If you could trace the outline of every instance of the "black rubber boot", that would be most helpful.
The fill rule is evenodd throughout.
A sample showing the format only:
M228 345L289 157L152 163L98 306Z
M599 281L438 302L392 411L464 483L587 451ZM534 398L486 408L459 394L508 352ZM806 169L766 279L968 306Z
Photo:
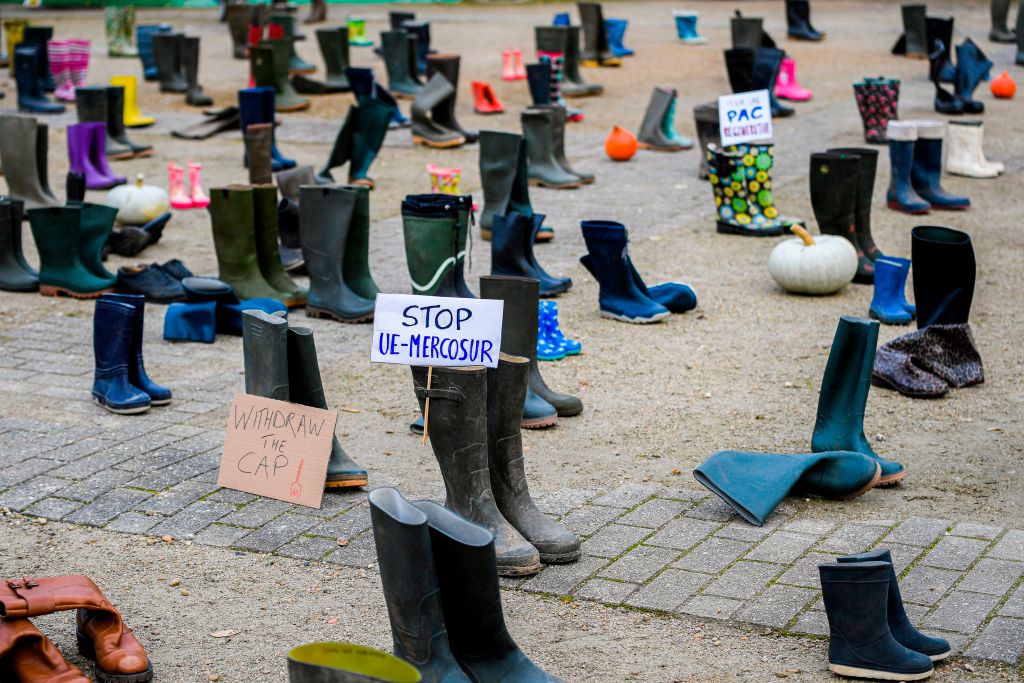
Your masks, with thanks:
M300 212L297 203L287 198L282 198L278 204L278 227L281 241L279 249L281 264L287 273L306 274L304 257L302 253L300 230Z
M425 409L426 398L430 397L430 409L426 429L445 484L446 494L445 507L494 534L498 573L507 576L523 576L535 573L541 568L539 553L502 515L498 509L491 488L488 457L487 406L487 370L483 367L435 367L432 373L431 388L427 389L428 368L413 366L412 371L415 390L422 413Z
M412 139L414 143L435 148L449 148L464 145L467 139L459 132L448 128L431 118L432 111L450 98L454 98L455 90L451 83L440 73L435 73L430 80L416 95L411 108L412 130Z
M23 201L26 209L50 207L58 207L63 204L50 191L47 178L48 127L31 117L11 115L2 115L0 119L0 156L4 163L4 172L8 196Z
M911 232L915 303L917 307L917 322L919 330L935 323L948 325L968 323L976 279L976 263L971 237L966 232L938 226L916 226Z
M261 42L259 47L250 48L250 58L255 82L257 86L274 88L275 107L279 111L287 112L303 110L310 107L310 99L299 96L289 79L288 57L290 42L282 39Z
M200 37L184 37L182 44L182 63L187 85L186 96L186 103L192 106L205 107L213 104L213 99L204 94L201 86L198 81L199 56L200 52Z
M926 59L931 51L927 37L926 12L926 4L902 4L901 11L904 32L892 49L892 54L901 54L914 59Z
M411 43L410 56L410 72L419 75L427 74L427 56L436 52L430 47L431 43L430 24L425 21L407 20L402 23L401 28L416 41Z
M107 87L103 86L84 86L76 88L75 104L79 122L102 122L106 128L105 146L108 159L119 160L130 158L134 156L134 152L130 145L122 143L112 136L109 123Z
M549 675L528 659L512 638L505 624L495 557L495 540L492 534L431 501L416 501L415 506L427 516L431 546L449 644L451 651L462 668L474 681L532 683L562 683L561 679Z
M763 19L759 17L747 17L742 15L738 9L730 20L731 39L733 49L757 49L761 47L775 47L774 41L763 31Z
M381 43L388 79L388 90L397 97L412 98L421 90L423 86L415 72L410 70L410 62L415 60L409 53L414 47L415 37L410 36L403 30L392 30L381 32Z
M814 29L810 22L810 5L809 0L786 0L788 35L792 39L808 41L821 41L826 35Z
M274 176L282 197L292 201L298 204L300 200L300 188L304 185L314 185L318 184L312 166L300 166L295 168L278 171Z
M580 55L579 42L580 38L578 26L536 26L535 31L536 50L540 51L563 54L563 78L561 89L563 96L571 98L598 95L603 92L603 86L587 82L580 73L579 66Z
M585 66L601 66L612 67L621 65L621 60L613 54L609 46L606 28L601 5L593 2L577 2L583 30L584 46L581 55L580 63Z
M1015 62L1018 65L1024 65L1024 13L1018 9L1016 21L1016 36L1017 52Z
M51 26L34 26L30 25L25 27L21 44L26 45L39 45L38 76L41 87L45 92L54 92L55 87L49 63L47 43L53 38L54 30Z
M302 327L290 327L287 332L289 389L291 402L325 410L328 408L322 383L315 344L312 330ZM328 462L325 490L329 491L364 486L369 482L366 470L360 466L344 451L335 434L332 438L331 454Z
M865 257L872 262L885 256L876 245L871 230L871 210L878 159L878 150L869 148L852 148L833 148L826 151L829 153L855 156L858 160L857 185L854 220L856 240ZM873 266L871 267L871 280L863 280L864 283L873 282ZM862 282L855 277L855 282Z
M288 324L285 318L258 310L247 310L242 312L242 327L245 388L247 394L283 401L290 401L288 342Z
M20 292L29 292L38 291L39 287L38 274L29 267L24 257L22 246L22 222L23 202L17 199L1 198L0 203L0 290Z
M304 94L328 94L351 91L351 87L344 70L350 66L350 59L347 27L317 29L316 34L318 44L325 66L325 78L321 81L299 73L292 76L292 82L297 92Z
M426 61L427 67L426 74L429 81L436 74L442 75L453 88L453 93L438 104L432 108L431 116L434 122L446 128L460 133L465 139L466 143L475 143L479 137L478 131L467 129L458 122L455 113L455 108L457 97L461 56L452 54L427 55Z
M14 54L14 72L17 91L17 100L18 110L22 112L47 114L54 113L61 113L65 111L64 105L50 100L46 97L43 87L43 82L39 76L39 61L47 48L33 44L20 44L15 47Z
M106 105L108 141L112 139L120 145L130 148L134 157L138 158L151 156L153 152L153 146L138 144L128 138L124 121L124 86L106 86Z
M863 284L874 283L874 263L867 256L858 239L855 216L859 183L860 160L857 156L834 153L815 153L811 155L809 176L811 204L821 234L843 236L849 240L857 252L858 266L854 281Z
M1012 30L1008 28L1007 19L1009 10L1010 0L991 0L990 8L991 22L991 30L989 36L990 41L1000 43L1015 43L1017 38L1016 33Z
M470 683L451 652L445 628L443 612L426 515L410 503L395 488L383 487L372 490L368 497L374 538L383 591L392 633L395 655L415 666L424 682L445 683Z
M823 601L829 624L829 669L838 674L852 677L908 681L919 680L929 677L933 671L932 661L928 656L906 648L893 637L887 621L887 602L892 565L884 562L819 564Z
M498 276L482 276L481 281L481 298L504 300L502 336L502 352L530 358L529 388L538 396L556 408L559 418L579 415L583 409L582 401L574 396L557 392L548 387L540 373L536 355L536 344L538 328L539 284L536 279Z
M674 89L655 87L644 114L638 137L639 146L644 149L673 152L682 150L686 147L677 140L670 139L665 133L664 123L674 109L673 105L677 96Z
M571 287L572 279L565 277L556 278L550 275L540 266L535 257L533 248L537 230L543 220L543 215L525 216L513 211L504 216L495 216L492 226L491 253L491 275L531 278L539 280L540 296L545 297L556 296L567 291Z
M296 52L295 43L300 40L305 40L305 36L295 30L295 17L292 11L284 12L279 12L275 10L271 13L270 23L281 28L282 37L271 42L284 42L288 46L285 51L288 74L301 74L312 73L316 71L316 67L302 59Z
M724 50L726 66L730 85L734 93L747 92L757 89L758 82L755 78L755 49L743 47Z
M764 89L768 90L772 111L772 116L781 118L791 116L795 113L795 110L780 103L775 94L775 89L782 60L785 54L781 49L773 48L761 48L754 51L754 90Z
M232 42L232 54L234 59L246 59L249 22L251 10L248 3L228 4L225 9L227 22Z
M307 271L310 277L310 287L306 308L306 316L328 318L348 323L370 322L373 318L374 301L359 296L346 284L343 271L344 256L346 252L348 233L356 202L356 193L335 187L301 187L300 216L301 242Z
M956 69L953 63L953 51L954 21L953 17L937 17L927 16L925 21L926 31L926 43L928 50L928 58L932 61L938 60L937 68L940 82L954 84Z
M520 113L524 139L527 147L528 167L528 177L530 184L557 189L567 189L578 188L582 184L580 177L561 167L554 155L555 118L556 114L552 108L529 108Z
M152 37L153 58L157 68L160 92L167 92L182 93L188 91L188 84L184 74L183 65L183 55L184 35L180 33L155 33Z
M595 174L578 171L567 158L565 150L565 134L568 115L564 106L551 106L551 120L553 140L553 151L554 157L559 166L578 178L582 184L592 184L595 180Z
M529 359L502 353L497 368L488 368L488 442L491 485L498 508L502 514L539 552L541 561L547 563L566 563L579 559L581 552L579 538L539 510L531 498L525 472L520 423L529 382Z
M707 103L694 106L694 118L700 152L700 161L698 171L698 177L702 179L708 179L707 160L708 144L721 145L718 107L717 103Z
M959 115L965 112L964 103L955 91L951 93L942 86L942 75L944 68L948 63L945 52L946 48L941 39L935 39L934 48L929 55L929 76L935 88L935 94L933 102L935 111L947 115Z
M529 216L533 216L533 210L529 199L527 153L525 141L519 134L484 129L480 136L480 174L484 203L480 226L482 238L489 241L493 217L513 211Z

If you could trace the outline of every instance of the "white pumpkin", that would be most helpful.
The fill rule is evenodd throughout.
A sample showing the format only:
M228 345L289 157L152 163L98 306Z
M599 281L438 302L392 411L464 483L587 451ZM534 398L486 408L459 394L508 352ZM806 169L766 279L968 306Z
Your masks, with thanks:
M857 253L851 242L842 236L824 235L813 237L801 226L794 226L790 229L799 237L786 240L776 246L770 255L768 269L774 280L785 290L791 293L820 295L838 292L851 282L856 273L858 265Z
M168 193L160 187L143 184L144 176L140 173L136 178L134 185L128 184L116 187L109 192L105 200L104 204L118 209L117 219L120 223L128 225L143 225L167 212L170 206Z

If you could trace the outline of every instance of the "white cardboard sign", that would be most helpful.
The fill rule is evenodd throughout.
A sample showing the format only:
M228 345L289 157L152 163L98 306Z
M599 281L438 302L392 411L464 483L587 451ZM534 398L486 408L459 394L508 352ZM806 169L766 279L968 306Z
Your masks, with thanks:
M371 358L372 362L422 366L445 366L449 367L479 365L495 368L499 360L504 302L499 300L440 297L414 295L378 294L376 300Z
M725 146L747 142L770 139L773 135L771 108L768 90L759 90L719 96L719 113L721 144Z

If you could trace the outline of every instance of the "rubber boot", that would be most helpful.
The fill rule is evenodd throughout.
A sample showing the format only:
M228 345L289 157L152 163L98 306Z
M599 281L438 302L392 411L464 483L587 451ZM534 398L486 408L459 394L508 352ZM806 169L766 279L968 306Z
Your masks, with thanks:
M466 238L460 229L460 197L440 194L408 195L402 203L403 234L412 290L414 294L449 297L463 297L465 285L460 286L457 275L463 268L467 255Z
M135 8L132 4L125 6L109 6L104 8L104 17L108 57L137 57L137 51L132 44L135 22Z
M968 322L975 287L976 265L972 242L969 233L938 226L917 226L911 231L914 278L914 296L917 307L918 330L934 324L962 324Z
M207 209L210 215L219 272L218 279L229 285L241 299L271 298L287 305L288 295L274 288L265 278L260 269L256 240L254 192L245 185L211 188L211 202Z
M679 10L673 10L673 15L678 37L684 45L702 45L707 43L707 38L698 34L697 25L699 17L699 13Z
M435 73L428 83L416 94L411 110L412 114L412 139L414 143L435 148L448 148L460 146L466 143L466 138L459 132L446 127L431 119L431 112L446 100L455 96L455 90L451 83L440 73Z
M552 104L551 93L552 65L547 61L537 64L526 65L528 85L532 103L535 106L543 106Z
M835 500L846 500L865 494L878 483L880 473L879 464L872 459L859 453L844 451L834 451L818 453L784 454L736 451L721 451L714 454L694 470L695 479L718 496L750 524L762 526L788 494L809 494Z
M402 22L400 27L410 36L415 38L415 42L411 43L410 56L410 72L419 76L427 73L427 56L437 52L430 47L431 42L430 27L429 22L412 19Z
M202 168L201 164L193 162L188 162L189 185L190 189L189 194L193 208L207 208L210 202L209 198L202 188L201 175Z
M786 0L786 7L788 35L791 39L810 41L821 41L826 35L813 28L810 22L810 5L809 0Z
M396 489L381 486L368 494L370 514L383 591L391 628L395 655L414 666L418 674L407 681L425 680L440 683L470 683L451 652L445 627L441 596L426 515L406 500ZM432 399L432 404L443 402Z
M627 256L628 237L625 225L611 221L584 221L581 226L588 253L579 259L599 283L599 308L602 316L620 321L634 323L652 323L667 318L669 310L640 291L634 280Z
M368 175L370 167L380 150L392 119L392 106L380 100L369 100L357 106L355 114L355 124L351 140L351 153L348 177L349 184L364 185L373 190L374 182Z
M355 202L346 240L343 261L343 281L357 295L373 302L380 291L371 274L369 264L370 210L369 187L357 185L349 185L341 188L355 194Z
M915 149L918 139L916 122L894 121L888 122L887 135L891 168L891 178L886 198L888 208L911 214L928 214L932 205L919 195L911 183L912 169L914 165Z
M411 58L410 51L412 47L408 39L408 34L403 30L393 30L381 32L381 41L388 78L388 90L398 98L411 98L416 96L423 87L416 74L409 69Z
M892 49L892 54L901 54L914 59L926 59L932 50L927 38L926 8L925 4L902 4L901 11L904 32Z
M765 35L763 29L763 19L759 17L751 17L743 16L737 9L734 16L730 18L730 29L732 48L755 50L765 45Z
M117 179L106 174L100 167L98 161L101 157L105 163L105 123L95 122L70 125L67 130L69 162L70 172L84 175L87 189L108 189L118 184Z
M626 258L634 283L641 293L666 308L673 313L684 313L694 309L697 304L696 294L690 286L683 283L673 282L662 283L648 288L627 253ZM583 264L587 266L589 260Z
M973 99L973 93L981 81L989 79L990 71L993 64L970 38L966 38L962 44L956 47L957 60L955 82L955 93L958 99L962 102L964 113L977 114L984 112L984 103Z
M185 93L188 88L183 69L183 47L184 35L180 33L162 33L154 33L151 39L153 51L153 56L157 69L160 92Z
M568 115L565 107L551 106L550 110L553 144L553 156L559 166L578 178L582 184L592 184L595 180L595 174L580 171L575 168L567 158L565 150L565 132Z
M567 291L571 286L572 282L570 278L557 278L550 275L540 266L535 257L533 250L536 229L543 220L543 216L526 217L513 211L504 216L495 216L492 226L491 253L491 275L531 278L539 280L540 297L556 296Z
M781 104L776 97L775 90L779 75L783 58L785 54L782 50L775 48L760 48L754 52L754 68L753 72L755 83L753 90L763 89L768 90L772 109L772 116L781 118L790 116L794 114L794 110Z
M296 167L296 162L283 156L276 146L273 130L276 108L275 94L273 88L251 88L238 91L240 127L244 138L247 136L248 127L252 124L269 124L271 137L270 150L272 167L273 171L285 170ZM249 166L249 160L245 158L245 164Z
M129 128L146 127L155 123L155 119L141 113L138 107L137 90L137 79L133 76L114 76L111 80L111 86L119 86L124 88L124 125Z
M41 294L49 296L67 295L76 298L94 298L108 291L114 286L116 279L99 277L89 272L81 260L79 247L82 207L48 207L27 210L27 214L39 255L40 263L39 277Z
M258 310L249 309L241 312L242 327L245 392L251 395L287 402L291 399L289 363L288 322L284 317Z
M677 135L670 135L667 131L675 132L673 122L676 97L676 90L655 87L650 98L640 129L638 140L640 148L658 151L674 152L692 147L692 141L682 139Z
M946 126L945 122L937 121L917 121L916 126L918 139L914 146L914 154L910 177L913 188L933 209L962 210L971 207L969 198L949 194L941 187L940 180L942 172L942 147Z
M27 263L24 257L22 247L22 229L23 201L15 199L3 198L0 202L0 290L20 292L33 292L39 290L39 281L38 274Z
M109 241L117 215L117 209L106 205L99 204L83 203L81 209L78 236L79 259L87 271L97 277L107 281L116 280L115 274L108 271L103 264L104 247Z
M758 81L756 80L754 71L756 50L751 48L738 47L725 50L724 54L729 82L734 93L751 91L757 88Z
M904 307L902 302L906 300L902 290L905 284L905 275L901 264L882 257L875 262L876 268L873 297L869 310L870 317L888 325L906 325L914 318Z
M797 81L795 60L789 57L784 57L782 60L777 80L775 85L777 97L791 101L808 101L812 99L813 95L812 91L800 85Z
M562 92L565 97L581 97L600 93L602 89L598 86L596 92L593 85L587 83L579 74L579 27L573 29L567 26L535 26L535 33L536 48L538 52L551 53L561 53L564 59L563 68L564 80L562 86ZM572 64L569 63L570 42L574 37L576 41ZM534 104L541 104L546 103L539 101L534 95ZM527 65L527 73L529 78L530 69L532 65ZM531 83L531 93L533 93L533 88Z
M525 109L521 114L521 122L523 130L523 138L526 142L528 162L528 177L530 184L557 189L579 188L582 183L580 177L570 172L559 164L554 155L555 118L557 114L553 108ZM564 126L562 132L564 136Z
M214 104L212 98L204 94L201 86L198 81L198 76L200 41L199 37L184 37L182 44L182 64L187 86L185 102L191 106L204 107Z
M23 201L26 209L30 209L51 206L57 207L63 205L49 190L47 178L47 151L48 145L47 126L40 124L33 118L7 114L0 117L0 158L3 159L8 196Z
M265 123L246 125L244 136L245 148L245 157L248 165L249 179L250 184L255 185L267 184L272 182L273 163L272 153L273 145L272 141L273 129L273 124Z
M327 186L311 187L300 188L300 223L301 241L306 268L310 276L310 288L306 308L307 317L331 319L347 323L367 322L373 320L374 300L364 298L354 292L345 280L344 263L350 226L357 201L357 194L350 190Z
M148 411L152 403L149 395L140 388L132 385L129 379L129 356L132 340L135 311L132 305L115 300L102 298L96 304L94 316L94 337L93 342L95 361L94 381L92 391L93 402L114 414L136 414Z
M541 567L539 553L502 515L498 509L491 488L489 469L487 407L487 369L477 366L455 368L433 367L431 385L427 388L427 368L414 366L412 372L417 397L420 403L421 412L425 412L426 398L431 398L427 431L445 483L447 508L494 534L498 573L507 576L524 576L536 573Z
M75 85L71 73L71 61L69 53L68 40L49 40L46 49L52 77L55 83L54 98L64 102L74 101Z
M280 191L282 198L295 202L296 207L300 200L300 188L304 185L315 185L317 184L313 167L308 165L278 172L275 175L276 183Z
M256 87L272 87L274 91L276 109L283 112L290 112L308 109L310 105L309 99L301 96L296 92L289 79L288 58L289 42L282 40L263 41L259 47L248 49Z
M18 110L24 112L46 114L62 113L66 110L63 104L49 100L42 89L42 84L39 78L39 62L46 49L34 44L19 44L14 51L14 64Z
M511 50L502 50L502 79L506 81L512 81L519 80L516 73Z
M845 562L818 565L824 605L829 624L829 669L839 675L861 678L908 681L921 680L930 676L933 671L932 660L926 655L912 650L899 643L891 632L888 621L888 604L890 577L893 570L890 562Z
M79 39L70 39L67 41L68 47L68 57L72 80L76 88L86 85L86 78L90 59L91 47L91 41Z
M107 88L103 86L90 86L76 89L76 106L78 121L82 123L92 123L99 122L104 124L105 149L108 159L120 160L134 157L134 152L131 146L122 143L113 137L109 122L112 117L108 109L108 103Z
M51 683L88 683L92 680L83 674L80 669L67 661L55 645L39 631L31 621L25 618L7 618L0 621L0 661L16 681L35 681Z
M144 314L146 297L142 295L130 294L104 294L98 302L109 301L114 301L131 306L133 310L132 331L127 357L128 371L128 381L132 386L142 390L149 397L152 406L162 406L170 404L172 397L171 389L158 384L151 379L145 369L142 349L144 333Z
M714 144L717 148L721 145L719 119L717 103L707 103L694 106L694 118L700 152L699 156L698 179L708 179L708 171L707 162L709 145Z
M321 23L327 20L327 7L326 0L311 0L309 13L304 20L305 24Z
M306 74L316 72L316 67L299 57L295 49L295 44L297 37L294 25L295 17L290 14L273 14L270 19L271 26L280 26L283 36L279 39L272 39L271 42L282 41L287 45L287 70L289 74Z
M628 19L609 18L604 20L606 34L610 49L613 55L617 57L633 56L636 52L624 45L624 36L625 32L628 27Z
M289 683L397 683L406 683L421 680L421 676L415 667L396 657L368 647L336 642L318 642L295 647L290 650L288 664Z
M365 30L365 19L350 16L346 21L349 34L349 39L350 45L361 46L373 46L373 41L366 37Z
M613 67L621 65L621 60L610 50L601 4L591 2L577 2L583 33L583 49L580 62L584 66L596 66Z
M969 177L982 178L995 178L1001 173L1000 166L985 159L983 148L984 129L981 120L971 122L951 122L948 131L949 150L947 155L946 168L947 173Z
M65 183L66 195L66 205L73 206L80 205L84 202L86 190L85 177L82 173L69 172L66 177ZM140 182L137 178L136 184L141 187Z
M893 485L905 478L906 472L900 463L882 458L875 453L864 434L863 422L879 329L879 323L842 315L839 322L821 384L816 421L811 441L812 451L816 453L837 450L847 450L857 452L877 460L882 469L878 486Z
M495 276L484 276L480 278L482 298L500 299L504 301L502 336L502 352L517 356L524 356L530 359L530 374L526 405L529 411L533 400L532 393L555 408L559 417L569 417L581 414L584 405L578 397L558 392L548 387L540 373L536 355L536 344L538 328L539 300L539 283L536 279ZM524 427L541 426L528 424L524 413Z
M227 4L226 9L227 23L232 43L232 54L234 59L243 60L247 58L247 38L251 9L247 2L238 4Z
M497 368L487 368L487 397L488 453L491 488L500 513L539 551L541 561L545 563L566 563L578 560L581 554L579 538L561 525L553 521L538 509L530 494L524 466L524 457L520 424L529 384L530 359L501 353Z
M897 299L902 308L910 314L912 318L916 317L916 306L908 302L905 295L906 285L912 264L910 259L890 256L881 256L887 260L898 265L900 269L900 277L899 284L897 288Z
M323 82L300 74L293 75L292 81L295 88L301 94L327 94L351 91L351 86L345 73L350 64L348 31L346 27L316 29L316 36L318 44L325 66L325 74Z
M288 356L289 398L291 402L324 410L328 409L321 378L312 329L301 327L290 327L287 334ZM368 483L368 472L356 463L345 451L340 444L335 433L332 437L331 453L327 466L327 475L324 489L328 491L364 486Z
M716 207L716 230L721 233L759 237L783 235L793 220L782 218L773 203L771 176L774 150L772 145L741 145L723 149L713 144L708 146L707 165ZM757 169L753 177L748 176L745 158L750 155L754 164L750 167ZM734 189L738 183L739 189Z
M872 202L879 154L876 149L851 147L827 149L827 153L845 155L856 157L858 162L856 198L854 212L854 230L856 243L866 260L872 262L884 256L875 243L871 230L871 218ZM853 282L868 284L873 280L862 277L860 266ZM869 275L868 263L864 262L863 276Z
M143 78L147 81L158 81L158 72L153 52L152 38L153 34L170 32L171 28L169 24L136 25L136 40L138 52L143 69ZM247 7L241 4L238 7ZM246 8L246 20L248 16Z
M953 64L953 49L954 19L950 17L937 17L927 16L926 21L926 38L928 50L928 58L933 64L937 77L932 77L935 81L952 84L955 80L955 68Z
M1015 43L1017 38L1016 33L1012 30L1008 28L1007 19L1009 10L1010 0L991 0L990 6L991 24L991 28L989 36L989 40L997 43Z
M299 286L285 273L280 260L277 205L277 188L272 185L262 185L251 188L254 211L255 243L259 269L265 281L279 293L278 299L283 301L290 308L305 305L308 290Z
M151 156L154 148L150 145L137 144L128 138L125 126L125 88L119 84L105 87L106 102L108 145L111 139L120 146L129 148L134 158L141 158Z
M51 74L47 44L53 37L54 27L28 25L24 30L22 45L34 45L38 47L37 75L39 79L41 89L45 92L51 93L55 91L55 83Z
M1016 30L1015 28L1016 37L1017 51L1015 60L1015 64L1020 65L1024 65L1024 12L1022 12L1018 9L1016 20Z
M529 199L527 153L526 145L522 136L510 132L483 130L480 136L480 175L484 201L480 222L481 237L489 241L493 217L515 211L526 216L533 216L533 210Z
M948 63L944 45L941 40L936 39L934 44L935 48L929 55L929 75L935 90L933 105L936 112L948 115L959 115L965 113L964 103L960 98L955 89L952 93L944 88L941 80L942 68Z
M388 127L394 129L411 126L409 119L403 115L394 97L376 82L371 69L347 67L345 71L346 77L351 85L353 93L357 97L357 102L362 103L368 100L376 100L389 106L391 112Z
M887 142L886 131L889 121L898 118L898 106L900 83L898 79L880 77L876 79L868 78L853 84L855 97L864 128L865 141L871 144L883 144Z
M455 113L455 108L459 83L459 76L461 56L449 54L433 54L426 57L426 72L428 80L435 74L440 74L451 84L453 91L452 95L446 98L432 109L431 116L435 123L461 134L469 144L476 142L479 137L478 131L467 129L458 122Z
M856 213L859 187L860 160L857 156L837 153L813 153L810 159L809 182L812 209L821 234L843 236L851 243L857 252L858 264L854 282L869 284L874 281L874 261L867 256L864 247L860 244L856 228Z
M472 81L471 85L474 98L474 110L477 114L490 115L504 112L504 106L498 98L493 89L489 84L481 81Z

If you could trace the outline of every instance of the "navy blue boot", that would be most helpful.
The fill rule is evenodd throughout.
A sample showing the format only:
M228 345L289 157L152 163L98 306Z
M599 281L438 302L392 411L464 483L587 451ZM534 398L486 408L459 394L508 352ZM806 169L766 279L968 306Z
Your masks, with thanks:
M149 377L145 369L142 350L144 323L145 296L136 294L119 294L113 293L102 295L101 299L120 302L132 306L134 315L131 341L128 358L128 374L129 380L132 385L141 389L149 396L153 406L161 406L169 404L172 399L172 390L156 383Z
M914 164L915 148L918 141L916 124L912 122L892 121L888 122L887 133L891 166L891 178L886 198L888 208L915 215L930 213L931 204L923 199L915 190L911 182L911 175Z
M240 117L243 139L248 125L253 124L270 123L273 127L276 114L274 89L270 87L257 87L244 89L238 91ZM296 161L283 157L276 145L276 133L272 133L271 153L272 157L272 170L275 172L296 167ZM248 162L246 158L244 163L248 168Z
M891 633L887 619L889 588L892 564L884 562L854 562L818 565L823 601L829 624L829 669L842 676L887 680L914 681L929 677L934 670L930 656L909 649L900 643Z
M639 289L650 298L668 309L671 313L684 313L695 308L697 304L697 298L695 292L689 285L675 282L668 282L648 287L645 283L630 259L629 266L632 272L634 281Z
M546 61L538 64L531 64L526 66L526 70L529 90L533 104L539 106L551 105L551 89L552 67L551 63Z
M905 325L913 320L913 315L904 308L901 298L905 300L901 289L906 277L901 264L886 258L875 260L874 292L869 311L870 318L877 319L884 324L897 325Z
M94 402L111 412L118 414L134 414L147 411L152 404L149 395L129 382L130 354L134 327L135 311L131 305L102 297L97 301L94 316L94 340L95 371L92 392Z
M505 216L494 216L492 224L492 237L491 246L492 258L491 275L500 275L533 278L540 281L540 296L547 297L556 296L565 292L570 288L572 282L570 278L556 278L547 273L538 263L533 252L533 246L536 234L544 219L544 215L525 216L512 210Z
M942 172L942 146L946 128L945 121L916 121L918 139L914 146L913 163L911 170L911 183L914 190L935 209L948 210L964 210L971 206L968 198L950 194L941 187L940 180Z
M889 549L878 549L867 552L838 557L837 562L844 563L883 562L889 564L889 573L887 604L887 620L890 631L895 639L906 648L928 656L933 661L943 660L951 654L950 644L944 639L925 635L914 627L907 616L903 603L896 573L892 565L892 558Z
M143 69L143 78L147 81L156 81L159 77L153 54L152 39L153 34L169 32L173 29L170 24L136 24L136 43L139 56Z
M592 273L599 284L599 305L602 316L630 323L652 323L667 317L671 311L643 293L634 280L628 253L628 236L624 225L615 221L593 220L581 222L581 228L589 253L580 258L581 263Z
M397 102L391 93L377 84L371 69L358 67L345 67L345 73L354 95L360 103L368 99L376 99L391 107L391 116L388 128L398 128L410 126L410 120L402 114Z
M46 97L43 88L43 84L39 77L39 64L42 52L47 47L36 44L19 44L14 51L15 78L17 89L17 102L18 110L22 112L41 113L47 114L54 113L61 113L65 111L64 105L50 100Z
M971 38L966 38L962 44L956 47L956 74L954 84L955 93L962 103L964 112L970 114L978 114L983 113L985 108L983 103L973 99L973 93L982 80L988 80L990 71L993 64Z

